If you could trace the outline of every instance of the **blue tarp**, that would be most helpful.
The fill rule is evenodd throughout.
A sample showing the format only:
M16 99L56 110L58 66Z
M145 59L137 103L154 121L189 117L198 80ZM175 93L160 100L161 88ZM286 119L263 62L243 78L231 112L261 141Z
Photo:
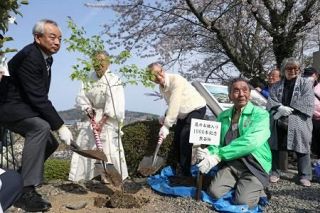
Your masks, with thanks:
M171 166L163 168L160 174L152 176L148 178L148 183L152 189L163 194L175 196L186 197L190 197L195 198L196 189L195 187L179 186L170 186L169 181L169 176L174 176L174 172ZM221 198L217 200L212 199L206 192L202 191L201 196L202 201L212 204L214 209L220 212L226 212L230 213L243 212L253 213L258 212L263 212L262 207L268 204L266 197L260 198L259 205L253 209L249 209L247 205L235 205L231 203L232 198L233 194L233 190ZM195 165L192 169L193 176L198 173L197 168ZM217 171L213 170L209 173L212 175Z
M314 166L315 177L316 176L319 180L320 178L320 164L318 164Z

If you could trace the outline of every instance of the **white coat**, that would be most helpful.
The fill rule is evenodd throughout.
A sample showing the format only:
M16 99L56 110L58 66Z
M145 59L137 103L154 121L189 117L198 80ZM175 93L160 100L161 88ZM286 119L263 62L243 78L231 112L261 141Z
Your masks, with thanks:
M93 83L89 83L89 87L85 88L83 84L80 92L76 98L76 107L80 109L84 112L88 107L95 109L96 113L96 123L100 120L105 113L108 117L108 119L100 134L101 141L103 145L103 150L107 157L119 172L120 174L120 163L121 161L122 179L128 178L128 172L123 148L121 139L118 135L118 124L123 122L125 114L124 97L124 91L122 83L118 77L107 70L105 74L99 80L94 72L91 77L94 81ZM97 175L94 171L94 165L97 161L93 159L83 157L73 152L71 163L71 166L69 176L69 180L76 181L85 180L89 180L93 178ZM77 145L79 145L81 149L86 150L96 149L95 141L89 119L82 123L79 126L80 131L76 141ZM121 156L119 159L119 143L120 147Z

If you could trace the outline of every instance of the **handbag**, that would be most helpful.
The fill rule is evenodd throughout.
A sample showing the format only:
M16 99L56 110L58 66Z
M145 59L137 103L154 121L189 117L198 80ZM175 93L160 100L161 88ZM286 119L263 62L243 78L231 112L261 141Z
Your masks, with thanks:
M284 116L280 117L277 121L277 123L278 127L279 127L286 130L288 129L288 116Z

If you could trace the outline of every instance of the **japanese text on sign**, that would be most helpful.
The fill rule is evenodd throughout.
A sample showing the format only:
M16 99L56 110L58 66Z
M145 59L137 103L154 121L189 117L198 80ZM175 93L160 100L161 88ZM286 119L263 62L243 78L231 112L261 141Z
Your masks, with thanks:
M194 119L194 117L191 121L190 137L189 142L195 144L196 144L219 145L220 141L220 137L221 123L219 122L204 120L198 119Z

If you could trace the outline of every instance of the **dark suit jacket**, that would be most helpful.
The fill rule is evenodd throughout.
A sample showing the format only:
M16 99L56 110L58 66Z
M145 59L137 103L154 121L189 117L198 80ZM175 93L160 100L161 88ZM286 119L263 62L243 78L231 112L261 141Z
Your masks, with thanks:
M48 98L51 76L51 70L48 72L44 58L38 46L34 43L33 43L26 46L13 57L8 63L9 71L11 76L5 76L1 82L2 86L0 109L0 123L10 122L14 122L22 119L34 117L40 117L47 121L50 125L52 130L57 130L64 123Z

